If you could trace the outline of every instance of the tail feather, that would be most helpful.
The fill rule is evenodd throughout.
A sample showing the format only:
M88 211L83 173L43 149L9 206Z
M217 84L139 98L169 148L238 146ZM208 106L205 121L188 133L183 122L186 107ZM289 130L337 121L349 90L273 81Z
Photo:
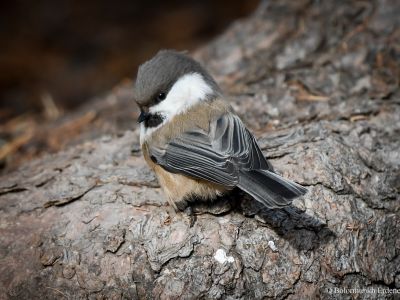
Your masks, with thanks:
M241 171L239 179L238 187L255 198L258 201L270 208L276 208L286 206L290 204L294 198L304 195L307 191L307 189L298 184L284 178L272 172L265 170L254 170L250 171Z

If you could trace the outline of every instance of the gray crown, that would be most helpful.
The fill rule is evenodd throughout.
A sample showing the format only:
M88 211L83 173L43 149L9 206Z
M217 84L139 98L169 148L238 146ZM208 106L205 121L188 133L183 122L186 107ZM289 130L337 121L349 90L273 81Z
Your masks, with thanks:
M182 53L172 50L161 50L151 59L143 64L139 67L135 87L135 101L141 106L150 106L155 103L157 95L162 92L167 94L175 82L184 75L192 73L198 73L203 76L204 80L210 85L214 92L214 96L218 95L220 92L218 85L205 69L198 62Z

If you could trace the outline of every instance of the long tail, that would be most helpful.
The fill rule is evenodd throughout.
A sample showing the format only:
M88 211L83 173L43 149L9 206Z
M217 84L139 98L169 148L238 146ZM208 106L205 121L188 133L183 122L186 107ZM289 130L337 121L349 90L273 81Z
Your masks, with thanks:
M300 185L284 178L272 172L265 170L253 170L251 171L241 171L239 179L238 187L255 198L257 200L269 208L277 208L289 205L294 198L304 195L307 191L307 189Z

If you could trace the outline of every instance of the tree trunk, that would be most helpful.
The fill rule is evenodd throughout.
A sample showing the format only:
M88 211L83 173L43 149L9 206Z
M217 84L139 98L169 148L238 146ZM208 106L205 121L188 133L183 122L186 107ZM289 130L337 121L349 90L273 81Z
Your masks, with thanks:
M233 107L256 136L264 152L278 173L309 188L308 194L294 201L291 207L279 210L262 209L253 199L238 197L235 203L227 200L198 208L194 222L184 214L172 214L153 174L146 166L139 149L137 129L90 140L25 164L16 171L0 178L0 299L7 299L198 299L259 299L266 298L309 299L319 297L323 299L391 299L396 296L382 291L400 291L400 220L399 216L400 160L400 109L399 74L400 6L397 0L367 1L264 1L253 15L232 25L224 34L195 53L194 57L203 62L221 85Z

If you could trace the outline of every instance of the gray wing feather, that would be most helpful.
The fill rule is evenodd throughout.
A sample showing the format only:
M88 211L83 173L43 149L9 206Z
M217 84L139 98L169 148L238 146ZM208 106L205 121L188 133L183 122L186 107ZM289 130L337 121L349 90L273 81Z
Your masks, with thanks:
M237 116L230 114L226 114L215 121L211 123L209 132L199 129L186 132L170 141L163 150L154 148L150 149L152 155L157 159L157 163L161 165L169 171L177 173L183 173L189 176L206 180L229 187L233 187L237 185L239 181L239 170L266 169L271 169L258 146L254 138L248 131Z
M232 114L225 114L210 124L210 132L199 129L186 132L170 141L163 149L152 147L150 153L162 167L171 172L184 174L191 177L208 181L231 188L237 186L248 193L268 207L278 207L289 204L293 198L305 193L305 189L299 185L285 179L274 173L272 167L264 157L255 139L238 117Z

